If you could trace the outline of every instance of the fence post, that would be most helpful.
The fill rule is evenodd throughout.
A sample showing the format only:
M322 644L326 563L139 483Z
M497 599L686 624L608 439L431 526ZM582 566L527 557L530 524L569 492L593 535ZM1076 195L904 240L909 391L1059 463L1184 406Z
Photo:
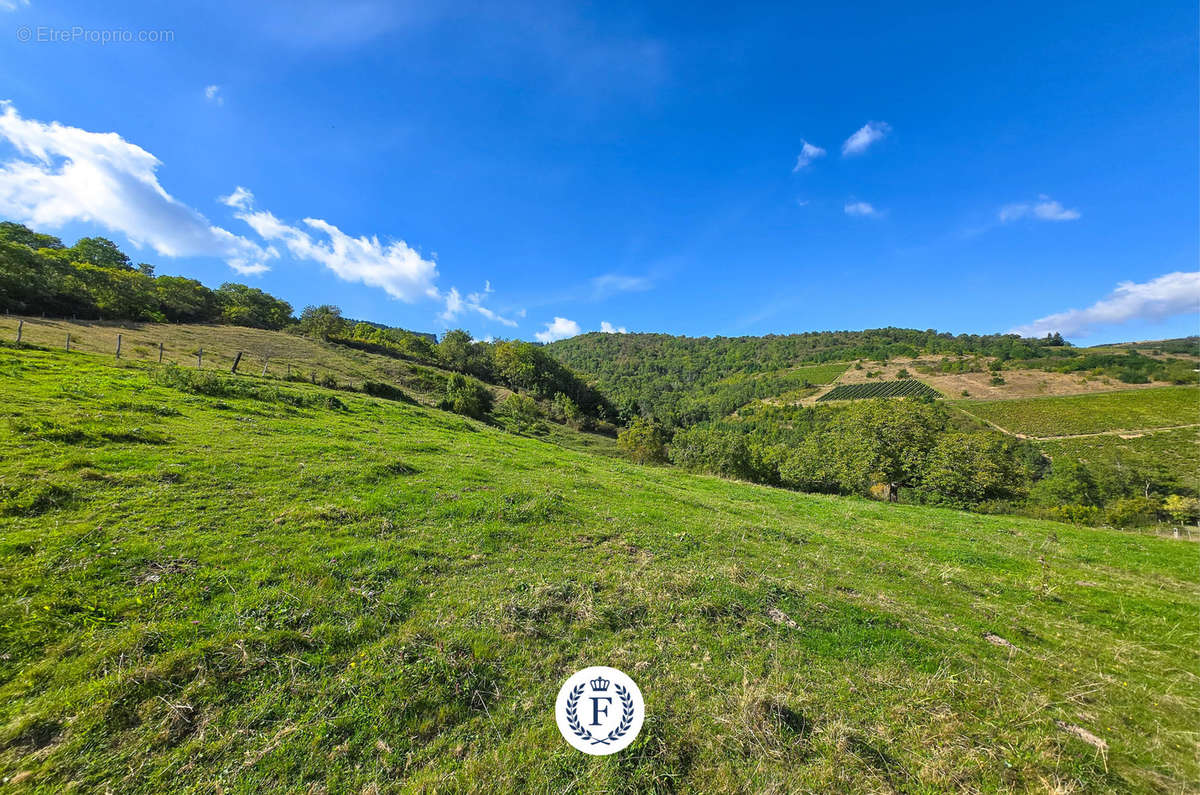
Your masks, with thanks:
M231 373L236 374L240 362L244 352L238 351L235 356L231 369Z
M266 377L268 371L269 361L269 356L264 358L264 362L261 374L261 377Z
M118 333L117 337L116 350L115 355L118 360L121 355L122 335Z
M197 369L202 369L202 361L203 351L202 347L198 349L197 356Z
M23 325L23 320L18 320L18 326L16 340L17 343L20 344L22 339Z
M71 334L68 332L66 335L66 343L65 348L68 353L70 351L71 339Z
M163 343L160 341L158 345L158 363L161 365L163 356Z

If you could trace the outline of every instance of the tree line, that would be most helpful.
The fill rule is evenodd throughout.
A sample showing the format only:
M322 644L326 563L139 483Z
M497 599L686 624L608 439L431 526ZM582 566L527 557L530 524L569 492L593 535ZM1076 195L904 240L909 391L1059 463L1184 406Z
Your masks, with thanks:
M1012 335L963 335L895 328L862 331L832 331L756 337L686 337L661 334L585 334L550 344L547 349L565 365L592 378L627 417L648 416L669 427L683 427L722 415L706 411L709 398L723 389L721 382L738 375L770 373L803 364L861 359L884 362L897 357L913 357L923 354L994 356L1002 361L1073 356L1073 350L1057 333L1041 339L1027 339ZM726 401L716 400L714 409Z
M556 420L591 427L597 422L610 423L619 419L611 402L596 388L546 352L543 346L515 340L477 341L464 329L450 330L436 344L423 335L345 318L338 307L330 305L304 307L295 326L299 333L323 340L404 358L450 370L462 376L449 382L447 402L449 406L460 413L482 416L492 409L490 392L486 398L471 381L504 386L524 396L547 404L545 411L535 410Z
M894 501L947 506L986 512L1022 514L1084 524L1137 525L1164 519L1193 522L1200 519L1200 504L1193 484L1183 483L1166 467L1128 461L1086 463L1061 456L1052 462L1034 443L1004 435L931 399L867 399L840 405L809 406L754 404L719 420L671 430L645 418L636 419L617 441L626 454L641 462L669 462L688 469L807 492L868 496Z
M68 248L55 236L37 233L20 224L4 222L0 224L0 307L8 312L78 318L162 322L211 322L280 330L292 322L293 309L289 303L245 284L226 283L214 291L194 279L172 276L155 276L152 264L135 264L113 241L100 237L84 237Z

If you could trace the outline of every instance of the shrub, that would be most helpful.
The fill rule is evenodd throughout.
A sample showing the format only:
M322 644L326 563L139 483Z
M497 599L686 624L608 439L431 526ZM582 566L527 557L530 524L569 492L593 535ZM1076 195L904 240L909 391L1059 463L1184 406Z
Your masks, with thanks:
M372 396L401 402L414 403L415 401L399 388L383 382L365 381L361 390L365 393Z
M618 448L637 463L661 463L667 461L666 442L666 433L657 425L644 417L637 417L628 428L620 432L617 439Z
M540 423L541 411L536 402L530 397L516 393L512 393L500 404L500 410L512 424L514 429L520 433L534 431Z
M212 371L184 369L176 365L165 365L153 368L150 372L151 381L159 385L198 395L221 398L241 398L288 405L299 408L323 408L341 410L346 408L344 403L334 395L308 394L279 389L271 385L257 383L253 381L222 376Z
M1166 497L1162 507L1163 512L1174 522L1181 524L1194 523L1200 521L1200 499L1175 494Z
M438 404L439 408L479 419L483 419L493 407L494 397L491 391L482 383L471 377L456 373L447 378L446 394Z
M1105 511L1105 519L1115 527L1130 527L1146 525L1153 523L1157 517L1159 507L1159 501L1151 497L1138 496L1119 499L1108 506Z

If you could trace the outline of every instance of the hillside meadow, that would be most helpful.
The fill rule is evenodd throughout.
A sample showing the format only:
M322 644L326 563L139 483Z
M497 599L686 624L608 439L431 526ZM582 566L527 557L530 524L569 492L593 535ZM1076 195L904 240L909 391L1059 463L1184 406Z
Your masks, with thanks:
M972 415L995 424L1009 432L1037 438L1200 425L1200 388L1193 386L1176 386L1095 394L1047 397L994 401L954 401L954 405Z
M219 396L197 393L188 379L148 364L79 353L0 346L0 678L0 779L8 790L41 792L546 791L598 792L991 791L1190 791L1200 786L1194 731L1198 709L1195 545L1155 535L789 492L582 453L431 408L247 375ZM570 672L592 664L611 664L633 675L647 699L648 721L634 745L614 757L584 757L560 738L551 711L559 684Z

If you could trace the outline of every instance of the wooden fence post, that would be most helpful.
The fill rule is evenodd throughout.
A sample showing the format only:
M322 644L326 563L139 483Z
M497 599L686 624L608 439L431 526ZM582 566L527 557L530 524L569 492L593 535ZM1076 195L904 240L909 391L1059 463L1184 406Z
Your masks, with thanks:
M163 357L163 343L160 341L158 345L158 363L161 364Z
M231 373L236 374L239 365L244 352L238 351L235 356L231 369Z
M121 355L122 335L118 333L117 337L116 350L115 355L118 360Z
M71 334L67 332L66 337L66 343L65 348L68 353L70 349L71 341Z
M198 349L197 356L197 369L202 369L202 361L203 351L202 347Z
M16 340L17 343L20 344L22 339L23 325L23 320L18 320L18 326Z
M262 377L266 377L268 372L269 360L269 356L265 357L261 374Z

